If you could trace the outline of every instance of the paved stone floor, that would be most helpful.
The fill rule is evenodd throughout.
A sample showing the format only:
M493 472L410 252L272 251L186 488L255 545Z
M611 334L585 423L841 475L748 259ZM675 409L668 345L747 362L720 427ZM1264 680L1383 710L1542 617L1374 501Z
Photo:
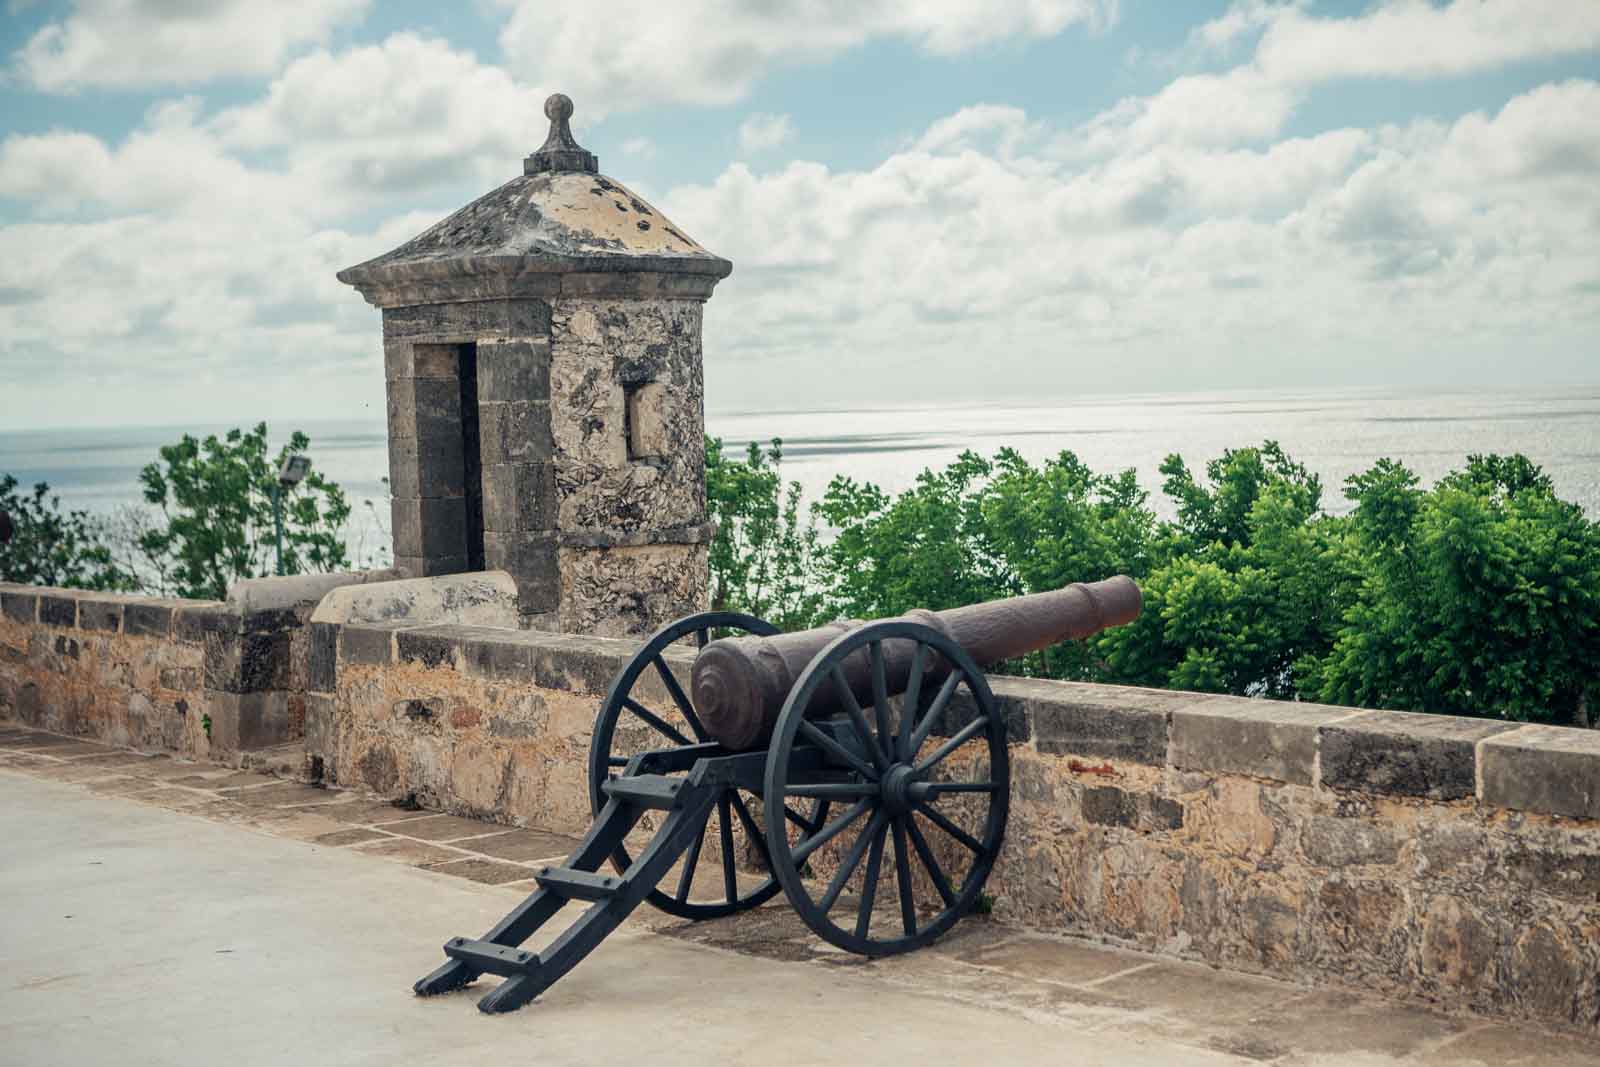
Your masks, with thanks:
M875 963L832 950L809 935L781 901L733 920L687 925L646 910L534 1005L510 1016L483 1017L472 1006L489 979L459 994L423 1001L407 994L410 980L434 966L446 936L478 934L530 887L531 866L565 855L570 838L421 812L248 772L127 753L0 724L0 1064L253 1064L480 1063L491 1057L574 1065L631 1060L653 1064L988 1063L1015 1061L1070 1065L1294 1064L1363 1067L1392 1064L1600 1067L1600 1046L1478 1019L1440 1016L1346 992L1321 991L1030 933L974 918L929 950Z

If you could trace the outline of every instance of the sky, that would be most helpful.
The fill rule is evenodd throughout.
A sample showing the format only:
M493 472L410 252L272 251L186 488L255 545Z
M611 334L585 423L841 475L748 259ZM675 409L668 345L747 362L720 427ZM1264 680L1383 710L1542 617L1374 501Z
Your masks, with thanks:
M1600 382L1600 0L1393 0L1377 3L1184 0L613 0L602 9L556 0L67 0L0 1L0 428L382 417L380 317L334 273L391 248L514 176L548 129L541 105L552 90L575 99L574 132L601 165L735 267L707 304L704 347L710 411L795 410L1196 390L1341 386L1500 387Z

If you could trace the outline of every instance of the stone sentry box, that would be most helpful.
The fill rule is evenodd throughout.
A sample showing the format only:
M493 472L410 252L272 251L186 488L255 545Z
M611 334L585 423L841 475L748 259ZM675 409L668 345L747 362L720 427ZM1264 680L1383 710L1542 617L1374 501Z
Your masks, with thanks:
M557 93L544 106L552 127L544 145L524 161L524 173L395 249L337 275L383 312L395 567L417 577L498 568L516 579L524 627L612 635L639 634L702 606L708 581L703 429L702 310L712 288L732 270L623 185L598 173L597 158L576 144L569 129L572 101Z

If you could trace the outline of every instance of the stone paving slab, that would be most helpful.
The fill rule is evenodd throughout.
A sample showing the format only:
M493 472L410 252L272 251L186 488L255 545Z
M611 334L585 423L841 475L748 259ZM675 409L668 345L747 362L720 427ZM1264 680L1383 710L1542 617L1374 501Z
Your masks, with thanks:
M429 867L437 873L460 877L485 884L498 885L526 879L530 871L526 867L477 858L466 858Z
M391 837L383 841L354 846L353 850L364 855L382 857L399 861L413 866L426 867L455 861L464 858L462 853L422 842L404 838Z
M342 847L350 845L385 839L390 836L379 831L360 828L333 831L314 838L313 843L331 847Z
M745 965L781 969L758 979L782 990L823 974L823 990L862 980L866 1003L893 996L948 1003L934 1015L977 1010L983 1030L927 1053L939 1062L994 1063L993 1053L962 1060L952 1049L985 1047L1043 1022L1052 1036L1029 1060L1054 1064L1070 1048L1074 1064L1274 1064L1283 1067L1383 1067L1402 1064L1526 1067L1600 1067L1600 1043L1462 1016L1443 1015L1345 990L1313 989L969 918L925 951L874 961L834 949L809 933L781 896L760 909L717 922L687 923L643 907L602 950L517 1019L538 1019L540 1038L549 1012L572 1011L578 989L605 1002L622 981L649 982L623 955L657 952L636 938L646 931L694 956L709 980ZM209 765L146 761L153 774L120 773L132 762L87 755L46 740L30 749L25 766L0 759L0 790L24 803L0 804L0 816L38 821L56 810L29 808L30 790L60 791L108 813L148 811L147 818L195 820L252 828L282 841L278 848L312 848L311 855L346 856L365 871L423 869L403 875L492 894L484 913L494 919L534 886L533 871L571 848L572 837L399 808L389 803ZM50 1048L50 1026L6 1023L6 998L0 995L0 1048ZM431 968L436 944L452 934L473 934L486 922L466 918L418 936L420 969ZM213 857L182 861L173 856L162 863L193 863L182 892L201 895L215 877ZM771 1038L770 1029L747 1029L722 1061L770 1064L769 1057L738 1058ZM659 991L621 1016L623 1027L659 1025ZM368 909L409 908L406 894L380 900L363 888L354 891ZM448 1009L471 1012L462 998L441 998L417 1009L425 1014ZM710 899L720 892L720 877L697 880L695 898ZM310 1054L305 1062L375 1062L365 1053L348 1059ZM253 836L239 845L245 858L269 847ZM402 996L389 1010L406 1019L413 1003ZM891 909L875 913L874 923L897 921ZM740 883L748 888L761 876L741 871ZM560 925L542 932L533 947L556 935ZM830 1046L825 1059L837 1063L839 1050ZM136 983L119 996L131 1004ZM305 906L326 906L324 893ZM588 1054L565 1062L596 1063Z
M357 799L330 805L321 812L328 817L347 823L381 826L418 817L419 812L402 808L388 802L375 802Z
M549 860L563 858L570 854L579 842L576 838L534 830L518 830L473 839L470 845L471 851L505 860L522 861Z
M221 789L219 794L251 806L261 807L321 805L334 803L338 798L328 790L295 783L279 783L262 787L252 785Z
M424 840L446 842L495 834L501 828L494 824L448 815L433 814L417 818L386 824L390 832Z

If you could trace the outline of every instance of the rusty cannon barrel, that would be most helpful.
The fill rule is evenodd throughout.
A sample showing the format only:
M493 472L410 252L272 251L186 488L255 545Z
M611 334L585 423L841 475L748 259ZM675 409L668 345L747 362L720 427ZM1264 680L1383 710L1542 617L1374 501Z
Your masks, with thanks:
M727 638L711 642L700 652L692 668L691 683L694 707L705 728L718 743L735 750L752 749L768 740L790 690L809 662L834 639L864 623L849 619L806 631L769 636ZM1125 575L1101 581L1071 584L1062 589L935 612L918 608L898 618L937 629L967 651L979 665L992 664L1130 622L1138 616L1143 601L1137 585ZM882 644L890 694L906 691L913 651L912 642L891 640ZM845 660L843 667L847 683L861 702L871 702L870 662L864 651ZM839 710L828 693L819 692L809 714ZM942 678L948 667L932 663L929 672Z

